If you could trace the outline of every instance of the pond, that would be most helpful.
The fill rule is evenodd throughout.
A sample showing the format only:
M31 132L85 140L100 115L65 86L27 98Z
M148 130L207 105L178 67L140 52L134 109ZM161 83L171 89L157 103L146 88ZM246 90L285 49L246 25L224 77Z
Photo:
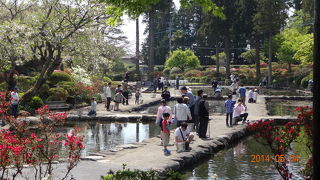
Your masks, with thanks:
M212 113L223 114L225 113L224 100L208 100L210 109L209 111L212 115ZM146 114L157 114L157 112L159 105L154 105L147 108L143 111L141 111L141 113ZM166 103L168 104L167 105L171 107L173 111L173 109L174 105L177 104L177 101L170 101Z
M194 167L186 171L185 175L187 180L196 180L200 179L205 180L211 180L215 177L220 180L227 179L253 179L251 180L260 179L281 179L281 176L279 175L272 162L251 162L253 153L255 155L271 155L270 151L265 146L258 143L256 141L253 137L248 137L250 138L245 139L233 147L227 150L218 153L209 158L207 161L200 163ZM302 166L297 162L291 162L288 167L293 170L293 179L303 179L298 173L298 172ZM290 151L288 156L295 153L291 152Z
M289 90L273 89L261 89L260 92L260 94L262 94L270 96L302 96L305 94L301 94L299 93L295 90Z
M79 135L83 135L85 137L84 140L85 148L82 155L84 156L94 152L106 152L114 148L118 145L140 142L146 139L154 137L158 135L160 131L160 127L159 127L153 123L148 124L138 123L113 123L91 122L80 122L73 125L61 127L58 128L57 131L63 133L68 133L75 129L75 128L79 129Z
M273 116L297 116L298 112L294 109L301 106L307 106L311 107L312 106L312 102L310 101L304 101L292 100L274 99L270 99L272 100L268 100L266 106L267 104L268 115Z

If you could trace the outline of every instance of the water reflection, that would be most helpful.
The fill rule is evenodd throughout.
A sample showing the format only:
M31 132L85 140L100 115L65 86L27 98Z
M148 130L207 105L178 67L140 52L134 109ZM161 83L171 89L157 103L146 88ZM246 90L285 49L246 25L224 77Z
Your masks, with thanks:
M160 130L154 123L149 124L137 123L112 123L90 122L84 122L82 123L78 123L68 127L60 127L58 131L65 133L69 133L76 128L79 130L79 134L85 136L84 142L86 147L83 152L83 155L87 155L92 152L99 152L108 151L116 147L117 145L134 143L143 141L145 139L153 137L158 135Z
M210 158L209 160L198 165L194 168L186 173L187 179L190 180L202 179L205 180L214 179L215 176L218 179L244 179L248 180L263 179L282 179L271 162L261 162L257 163L251 162L251 154L262 155L272 155L268 148L256 142L253 138L249 137L238 144L234 147L224 151L218 153ZM297 163L290 163L289 168L293 170L294 174L294 179L302 179L297 172L299 171L301 166Z
M312 102L310 101L303 101L291 100L287 100L273 99L267 101L267 105L268 115L275 116L275 115L282 116L286 116L288 115L293 116L297 116L298 112L294 109L300 106L312 106Z

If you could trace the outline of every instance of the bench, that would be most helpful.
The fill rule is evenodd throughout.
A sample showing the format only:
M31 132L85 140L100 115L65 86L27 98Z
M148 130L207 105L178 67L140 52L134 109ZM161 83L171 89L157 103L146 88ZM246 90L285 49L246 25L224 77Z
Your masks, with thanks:
M72 107L72 105L68 104L64 101L47 101L46 104L48 107L48 109L53 110L66 111L71 109Z

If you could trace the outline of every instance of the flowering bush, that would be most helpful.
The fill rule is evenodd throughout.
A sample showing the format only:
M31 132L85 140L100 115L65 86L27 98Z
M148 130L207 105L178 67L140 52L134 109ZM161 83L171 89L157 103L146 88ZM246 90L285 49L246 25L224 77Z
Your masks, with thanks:
M247 128L250 132L253 132L256 139L260 142L268 145L275 156L286 155L290 147L291 143L296 141L302 133L306 135L307 140L304 144L309 151L309 156L305 166L300 172L306 179L311 179L312 175L312 164L311 151L312 133L311 129L312 119L312 110L308 107L300 107L295 110L299 111L299 114L295 122L289 122L282 126L276 126L273 120L265 121L260 120L260 121L249 124ZM288 163L290 162L290 159L285 157L281 160L273 159L272 160L276 168L283 179L292 179L292 173L288 167Z
M10 170L13 179L15 179L18 175L22 175L25 165L35 168L35 173L32 177L35 179L41 179L44 177L53 175L53 162L60 159L61 149L64 145L67 155L67 171L65 175L62 179L66 179L71 170L76 166L79 161L81 152L84 148L83 141L83 137L76 135L73 131L71 134L63 135L58 133L54 133L54 128L63 124L67 116L66 113L53 113L45 106L37 110L39 117L39 124L36 125L36 132L31 132L28 128L26 122L19 120L8 114L8 111L10 103L6 100L4 94L0 94L0 118L11 126L15 131L4 130L0 131L0 179L9 178L9 173L6 173Z

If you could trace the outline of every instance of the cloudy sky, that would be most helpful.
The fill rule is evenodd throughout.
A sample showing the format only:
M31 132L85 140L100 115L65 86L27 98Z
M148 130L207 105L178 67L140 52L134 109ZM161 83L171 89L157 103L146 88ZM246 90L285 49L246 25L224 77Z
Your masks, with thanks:
M135 20L131 20L127 17L125 17L124 20L123 24L121 28L125 36L127 36L129 42L128 47L128 54L134 54L135 52L135 32L136 34ZM147 36L143 34L146 27L146 24L142 23L142 17L141 15L139 19L140 23L140 29L139 34L140 32L140 44L142 44L144 40L146 37ZM177 8L181 7L180 6L179 0L173 0ZM141 45L140 48L141 50Z

